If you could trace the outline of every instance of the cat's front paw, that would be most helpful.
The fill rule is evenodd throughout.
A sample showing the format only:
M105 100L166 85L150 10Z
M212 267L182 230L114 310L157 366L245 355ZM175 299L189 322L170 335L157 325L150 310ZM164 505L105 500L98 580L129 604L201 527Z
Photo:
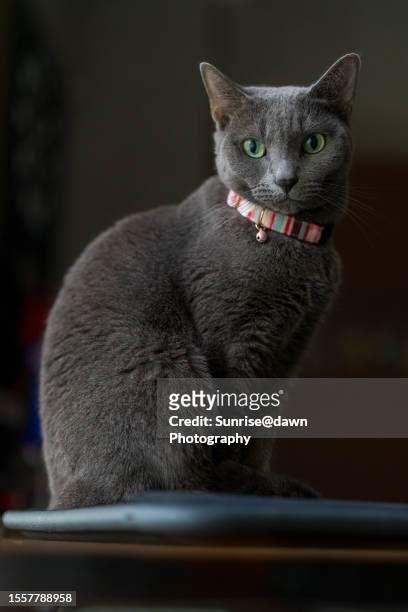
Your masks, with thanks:
M297 480L283 477L280 477L280 487L279 485L280 493L277 494L285 497L308 498L318 498L321 496L317 491L307 484Z
M308 485L299 481L278 475L265 476L252 468L231 460L225 460L217 467L217 481L216 490L224 492L231 492L247 494L275 496L303 498L314 498L319 497L318 492Z

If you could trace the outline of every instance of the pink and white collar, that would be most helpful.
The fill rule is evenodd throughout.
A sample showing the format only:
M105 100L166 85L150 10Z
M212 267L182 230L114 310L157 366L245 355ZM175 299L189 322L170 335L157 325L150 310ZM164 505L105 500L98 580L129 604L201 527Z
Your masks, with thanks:
M327 226L322 226L304 221L301 221L295 218L272 210L251 202L243 198L231 190L228 194L227 200L227 204L231 207L235 209L243 216L255 224L257 231L256 240L261 243L267 241L267 231L272 230L308 243L315 244L319 244L326 240L331 232L331 227Z

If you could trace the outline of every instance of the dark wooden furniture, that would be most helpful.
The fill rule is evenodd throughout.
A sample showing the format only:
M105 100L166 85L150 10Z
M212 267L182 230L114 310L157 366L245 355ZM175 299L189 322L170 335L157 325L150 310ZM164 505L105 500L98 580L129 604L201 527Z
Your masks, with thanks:
M408 507L403 505L334 503L311 500L280 500L231 496L200 497L176 494L144 495L133 503L115 507L111 513L105 508L68 511L64 514L6 515L6 525L23 526L23 531L6 530L0 542L0 590L76 590L79 607L91 604L155 606L226 610L269 610L324 611L329 606L339 606L343 610L355 610L364 605L366 610L406 610L408 606ZM94 528L85 529L93 511L95 519ZM114 517L116 511L118 518L116 532ZM128 520L128 526L123 529L123 520ZM48 534L43 528L48 520ZM24 531L35 538L24 537Z

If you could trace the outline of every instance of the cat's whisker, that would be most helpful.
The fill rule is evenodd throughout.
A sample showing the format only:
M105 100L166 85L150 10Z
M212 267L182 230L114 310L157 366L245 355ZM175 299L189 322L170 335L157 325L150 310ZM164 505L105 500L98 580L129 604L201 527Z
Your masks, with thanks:
M365 201L367 197L372 197L372 194L369 194L366 192L353 185L351 186L346 186L343 184L330 181L323 186L328 187L332 187L344 197L350 200L358 201L362 207L364 207L368 210L366 211L373 210L373 205L369 202ZM322 187L321 183L313 180L307 183L307 187L311 186L312 188L316 187L321 193ZM365 198L364 202L359 198ZM304 175L304 178L307 178L307 175Z
M368 202L362 200L354 194L353 190L349 190L343 185L338 184L334 193L334 195L338 195L339 199L343 199L348 202L352 205L351 207L353 210L358 209L366 215L370 215L374 218L379 219L379 220L384 218L384 216ZM321 186L319 186L317 182L313 182L311 186L315 185L319 188L314 193L313 191L309 192L308 197L316 197L321 194ZM335 183L330 183L331 186L336 185ZM327 198L328 196L326 193L325 195Z
M371 248L373 248L374 244L369 238L368 231L372 234L373 230L368 224L365 218L360 217L359 215L350 209L344 209L342 205L339 202L327 197L320 194L316 194L323 202L332 207L342 212L344 216L350 219L362 233L365 239ZM379 231L375 233L379 235Z
M326 181L326 185L330 186L339 187L347 191L348 189L357 190L365 194L369 195L377 192L377 187L371 185L358 183L358 184L351 182L346 185L341 182L336 182L331 179ZM304 173L302 177L306 178L310 177L310 173ZM312 181L313 183L320 184L318 181Z

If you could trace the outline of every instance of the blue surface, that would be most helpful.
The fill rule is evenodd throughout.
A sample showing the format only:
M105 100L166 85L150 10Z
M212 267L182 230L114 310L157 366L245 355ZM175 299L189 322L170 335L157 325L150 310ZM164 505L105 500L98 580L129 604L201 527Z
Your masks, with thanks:
M259 540L263 542L276 536L312 538L408 538L408 505L400 504L280 498L198 493L150 492L141 495L128 502L115 505L70 510L7 512L3 515L3 524L6 529L23 531L34 537L39 534L63 538L69 533L90 539L98 533L98 539L109 534L111 539L122 534L132 534L133 539L146 537L179 538L197 541L201 539L222 538L238 542Z

